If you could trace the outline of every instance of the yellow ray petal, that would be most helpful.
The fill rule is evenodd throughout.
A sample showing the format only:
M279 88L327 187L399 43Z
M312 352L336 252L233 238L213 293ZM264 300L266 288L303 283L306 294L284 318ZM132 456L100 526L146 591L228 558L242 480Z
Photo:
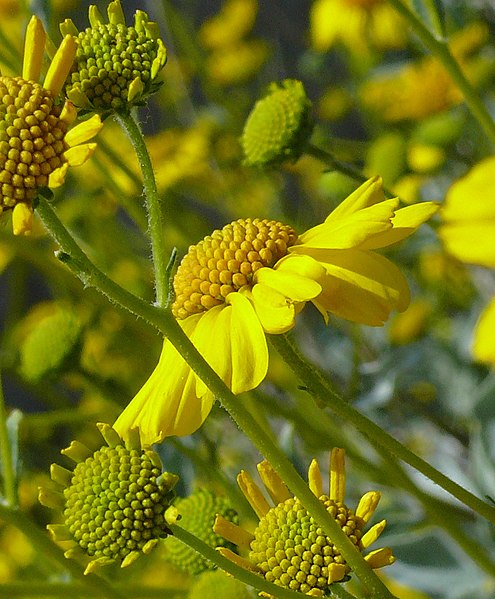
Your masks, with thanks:
M264 485L275 505L282 503L293 496L283 481L275 471L268 461L265 460L258 464L257 467L260 477Z
M333 448L330 455L330 483L329 498L338 503L344 503L346 478L345 473L345 451L341 448Z
M346 573L347 569L345 565L334 563L329 564L328 569L328 583L331 584L334 582L337 582L343 579Z
M411 235L424 223L429 220L432 216L438 212L440 205L433 202L423 202L402 208L396 211L392 219L392 228L384 232L372 236L361 245L361 249L376 249L389 246L405 239Z
M130 429L139 427L142 443L148 445L162 441L166 436L190 434L199 428L211 410L214 398L210 391L198 399L196 392L196 376L169 341L165 341L157 366L143 386L119 416L113 427L124 439L128 439ZM198 314L180 322L189 337L202 316Z
M43 84L44 88L52 92L56 96L59 94L67 78L75 58L77 46L75 39L70 35L66 35L52 60Z
M247 570L258 574L262 572L260 568L256 567L252 562L236 554L228 548L218 547L217 550L222 556L228 559L235 564Z
M118 25L121 24L125 25L125 18L123 10L121 5L120 0L115 0L109 4L107 11L110 24Z
M291 269L295 261L286 260L276 269L266 268L262 268L257 271L254 278L255 282L265 287L269 287L292 302L304 302L315 298L321 291L321 287L318 282L302 275Z
M250 544L255 537L250 532L226 519L222 515L217 515L214 523L213 530L216 534L222 537L240 547L249 549Z
M28 235L32 232L33 212L32 207L24 203L21 202L16 204L13 210L12 219L13 235Z
M250 298L254 306L258 318L263 328L267 333L278 334L287 332L294 326L296 313L294 304L289 302L285 296L271 287L263 285L256 284L251 291L246 290L242 292L246 297Z
M317 462L314 458L310 464L308 471L308 480L309 486L314 495L319 498L323 493L323 488L321 471Z
M491 268L495 268L495 244L492 239L495 239L495 219L492 221L467 221L445 225L440 228L438 233L448 253L460 260L471 264L475 264Z
M64 104L62 111L59 118L68 125L70 125L76 120L77 116L77 111L74 105L71 101L67 100ZM67 133L64 139L67 141Z
M64 156L69 166L74 167L80 166L86 162L92 155L97 147L97 143L89 143L70 148L64 152Z
M384 257L372 252L357 250L349 251L339 250L333 251L315 250L312 255L317 259L321 255L321 262L328 274L322 283L323 291L313 302L322 313L328 312L345 319L371 326L382 326L393 309L401 311L406 309L410 300L409 288L405 277L395 265Z
M268 367L268 351L265 334L249 300L240 294L233 293L228 296L226 305L222 305L211 309L204 313L193 334L191 340L209 364L236 395L257 387L265 377ZM198 379L197 389L200 396L206 388L203 382Z
M245 471L241 471L237 477L237 482L242 492L250 504L257 515L260 519L267 514L270 509L270 506L260 489L253 480L251 476Z
M372 545L378 538L386 527L386 520L382 520L382 521L376 524L372 527L365 533L361 539L361 543L362 547L366 549Z
M330 213L325 222L329 222L340 219L365 208L381 202L385 200L383 189L383 183L381 177L375 176L364 183L351 194L338 206Z
M386 547L385 548L381 548L369 553L364 558L373 569L381 568L394 563L395 559L390 548Z
M38 82L40 76L43 58L46 35L43 25L40 19L35 16L32 16L27 27L25 36L23 65L22 74L23 78L30 81Z
M373 491L369 491L362 496L359 502L358 506L356 510L356 516L362 519L363 523L365 524L370 520L373 515L380 500L381 496L380 492Z
M90 118L85 121L80 123L71 129L65 136L65 140L68 145L72 147L85 143L97 135L102 128L103 124L99 115L95 114Z
M62 185L65 181L69 165L68 162L64 162L61 167L58 168L51 172L48 178L48 187L52 188L56 188Z
M391 199L362 209L338 219L327 221L312 228L301 235L297 245L291 247L291 253L306 253L312 249L337 249L360 248L368 239L392 229L392 219L399 204L399 199Z

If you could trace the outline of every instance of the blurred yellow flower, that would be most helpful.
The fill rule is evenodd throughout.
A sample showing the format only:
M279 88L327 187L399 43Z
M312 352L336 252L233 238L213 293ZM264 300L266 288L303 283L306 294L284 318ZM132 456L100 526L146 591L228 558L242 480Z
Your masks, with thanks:
M471 169L465 176L454 183L448 191L441 213L443 224L439 230L439 235L447 251L461 261L495 269L495 195L493 183L493 175L495 167L495 158L491 157L484 160ZM485 309L480 318L475 329L472 351L475 357L480 361L495 365L495 344L493 340L493 332L495 328L495 297Z
M421 120L427 116L446 109L463 101L463 96L443 66L436 58L428 56L417 62L408 64L394 74L377 76L363 85L360 92L361 99L366 106L375 111L385 120L394 122L406 119ZM485 76L487 70L492 68L486 59L479 57L472 58L469 56L486 41L488 34L487 25L475 22L453 36L450 45L451 52L459 62L473 84L478 84Z
M315 0L311 8L310 17L310 35L312 48L320 52L325 52L339 42L346 46L348 50L358 56L372 49L378 49L399 48L405 45L407 38L407 31L400 16L396 12L385 0Z
M181 326L206 360L236 395L254 388L264 379L268 366L267 334L282 334L294 326L296 317L308 301L313 303L328 323L330 313L342 318L372 326L382 326L393 309L404 310L409 302L409 291L406 279L394 264L374 251L407 238L438 209L437 204L426 202L399 209L398 198L385 200L380 179L376 177L368 181L355 191L321 223L299 236L291 227L275 221L242 219L225 226L189 249L174 278L175 301L172 309ZM131 428L139 427L145 443L156 443L171 435L187 435L199 428L211 410L214 398L204 383L198 379L170 342L165 341L158 365L144 385L115 423L115 429L125 438Z
M41 73L46 36L42 23L38 18L33 16L26 31L22 77L0 76L0 94L3 99L0 110L0 212L11 210L14 235L31 233L33 212L32 203L40 187L59 187L64 181L69 166L79 166L89 158L97 146L93 143L87 143L102 127L99 117L92 118L69 130L77 115L71 102L60 105L56 101L72 65L76 51L75 41L69 36L65 37L55 54L42 85L37 82Z
M257 0L227 0L223 4L219 13L204 22L199 33L199 38L204 47L214 49L231 45L237 43L247 34L251 31L255 21L258 9L258 4Z

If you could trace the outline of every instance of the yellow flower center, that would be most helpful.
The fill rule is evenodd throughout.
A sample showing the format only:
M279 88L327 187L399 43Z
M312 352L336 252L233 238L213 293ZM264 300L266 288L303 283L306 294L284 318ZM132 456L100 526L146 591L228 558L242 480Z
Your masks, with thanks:
M264 219L239 219L214 232L195 245L190 247L188 252L181 262L174 279L174 289L176 297L172 310L176 318L183 319L193 314L200 313L223 303L228 295L252 284L254 272L263 267L273 267L277 261L287 254L288 248L296 243L297 233L289 226L276 221Z
M19 76L14 78L0 76L0 211L11 209L19 202L30 203L35 196L38 188L48 185L48 176L64 163L63 153L69 148L64 139L67 130L67 124L59 118L62 110L61 106L55 105L54 98L50 92L37 83L25 80Z
M311 591L317 596L328 591L330 574L329 565L334 564L345 566L345 571L350 571L344 559L329 537L328 538L297 498L291 498L269 510L261 520L254 533L255 538L251 543L250 560L262 570L266 579L280 586L307 594ZM323 494L319 499L352 542L360 549L361 529L364 523L346 506L331 499Z

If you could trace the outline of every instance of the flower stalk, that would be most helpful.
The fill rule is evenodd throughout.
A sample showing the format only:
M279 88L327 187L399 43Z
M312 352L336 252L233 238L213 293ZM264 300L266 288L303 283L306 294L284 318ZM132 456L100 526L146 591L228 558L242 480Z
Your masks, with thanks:
M7 423L7 414L4 397L2 381L0 376L0 457L1 469L3 477L3 492L5 504L13 508L17 506L16 475L12 455L12 450Z

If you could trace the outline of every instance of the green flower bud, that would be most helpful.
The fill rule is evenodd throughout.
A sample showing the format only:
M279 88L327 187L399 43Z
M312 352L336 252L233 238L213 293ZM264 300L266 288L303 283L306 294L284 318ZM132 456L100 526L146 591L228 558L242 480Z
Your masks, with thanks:
M66 553L66 557L82 557L87 563L86 574L98 567L117 562L123 567L129 566L142 554L147 554L164 538L171 533L167 525L175 521L175 510L170 506L174 498L173 488L178 480L177 476L163 471L159 456L149 448L140 448L139 435L135 429L126 445L109 425L99 424L99 428L107 444L93 453L81 443L73 442L70 447L62 452L77 462L73 472L54 464L51 469L51 477L58 489L51 490L40 489L39 500L49 507L63 506L63 525L47 526L56 540L72 540L72 546Z
M76 359L79 353L81 332L81 325L73 312L66 309L59 309L54 313L42 319L31 331L20 348L21 370L22 374L27 380L36 383L67 368L72 360Z
M218 496L205 489L199 489L186 498L179 499L174 503L180 515L180 523L183 528L193 534L211 547L215 548L221 546L234 550L236 546L213 532L213 527L216 516L220 514L227 520L234 523L238 523L238 515L226 498ZM168 561L182 570L191 574L198 574L206 570L216 568L213 564L191 548L172 536L166 543Z
M311 134L314 124L311 112L312 105L300 81L288 79L278 84L273 82L269 88L269 93L255 104L246 122L241 140L244 152L246 165L262 167L278 165L287 160L295 161L300 157Z
M77 50L74 66L65 87L66 96L77 106L102 113L110 111L121 111L142 103L145 98L156 91L159 86L156 81L157 75L166 62L167 56L165 46L159 37L156 24L150 21L147 14L142 11L136 11L133 26L126 26L120 0L109 3L108 10L109 23L104 23L101 15L95 6L91 6L89 12L90 27L80 33L70 19L61 24L60 29L64 35L73 35L77 41Z

